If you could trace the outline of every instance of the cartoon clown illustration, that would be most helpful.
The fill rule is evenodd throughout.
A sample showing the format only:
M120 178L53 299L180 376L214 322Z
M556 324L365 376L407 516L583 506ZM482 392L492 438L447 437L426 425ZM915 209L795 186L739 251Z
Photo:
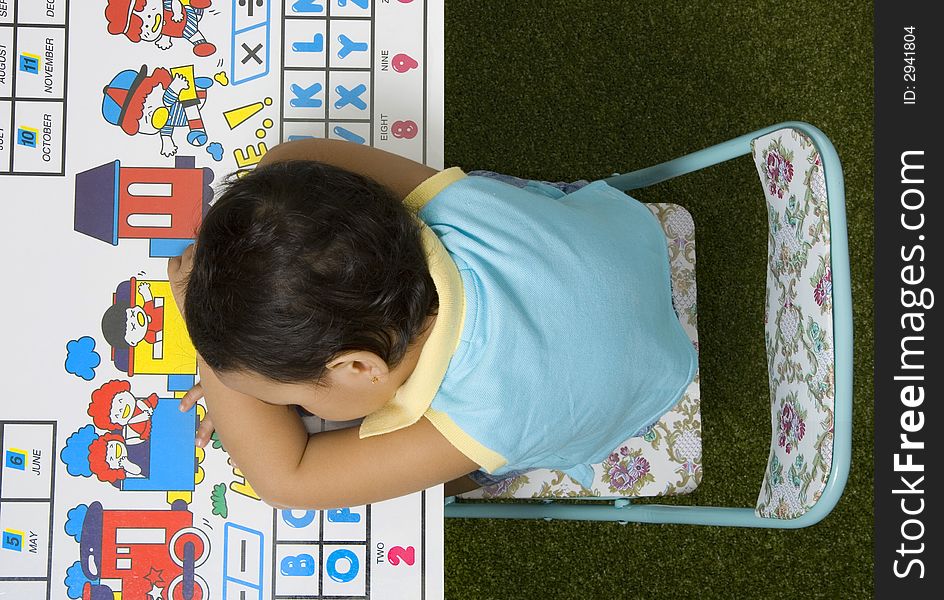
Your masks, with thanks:
M133 42L153 42L159 49L166 50L172 46L174 38L185 39L192 44L193 53L200 57L209 56L216 52L216 47L207 41L198 28L205 10L211 6L211 0L108 0L104 15L108 23L108 32L114 35L123 35Z
M106 310L102 319L102 332L109 344L116 349L125 349L136 346L143 341L153 345L162 341L164 316L162 299L155 300L151 294L150 285L146 282L142 282L137 285L137 290L145 302L143 306L133 306L126 302L117 302Z
M106 431L121 432L127 446L142 443L150 438L151 430L151 418L158 402L158 395L152 393L146 398L136 398L131 392L131 383L124 380L110 380L92 393L87 413L92 417L93 423L97 428Z
M106 433L94 440L88 447L89 468L100 480L117 486L119 481L128 478L139 478L148 476L148 471L135 461L122 436L116 433Z
M175 131L187 127L187 142L194 146L203 146L208 139L200 110L206 101L207 91L214 83L211 77L194 77L192 65L166 69L161 67L155 68L149 75L147 65L143 65L137 72L130 69L119 72L103 90L102 114L108 122L119 127L129 135L160 135L162 155L169 157L176 154L177 146L173 138Z

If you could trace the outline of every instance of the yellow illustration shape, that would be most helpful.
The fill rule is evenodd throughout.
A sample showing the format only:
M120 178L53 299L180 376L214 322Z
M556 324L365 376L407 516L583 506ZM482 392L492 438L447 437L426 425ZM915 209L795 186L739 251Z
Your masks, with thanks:
M198 485L205 479L205 472L202 466L201 466L206 454L205 449L195 445L195 455L198 468L195 477L195 484ZM202 422L206 415L206 410L204 406L197 404L196 408L199 422Z
M241 148L236 148L233 153L236 163L239 168L258 164L261 160L263 155L267 152L267 145L263 142L259 142L257 146L249 145L244 150Z
M166 500L168 505L172 505L176 500L182 500L189 505L192 501L192 492L188 491L168 491L166 494Z
M178 98L179 101L195 100L197 98L195 81L194 80L194 69L193 65L177 66L170 69L171 74L174 75L179 74L186 78L189 86L184 90L180 91Z
M256 130L255 134L258 139L263 139L267 133L267 129L271 128L275 124L271 119L265 118L262 123L263 127Z
M225 71L220 71L214 75L213 79L218 83L223 86L227 86L229 84L229 80L227 75Z
M266 97L263 101L253 103L230 110L223 113L227 123L231 130L235 128L260 111L266 106L271 105L273 101L271 97Z
M152 344L142 341L135 347L133 373L138 374L158 374L162 375L179 374L196 374L196 351L191 342L182 316L176 304L168 281L154 280L136 280L137 283L148 283L155 302L160 298L163 302L163 326L160 352L156 351ZM135 289L134 306L143 306L145 302L139 291Z
M233 491L241 495L257 500L261 500L260 496L255 491L245 478L241 471L237 467L233 466L232 470L234 477L239 478L231 482L229 487ZM232 465L232 460L227 461Z
M155 128L160 129L164 127L169 119L169 110L165 107L161 107L154 110L151 118L152 124Z

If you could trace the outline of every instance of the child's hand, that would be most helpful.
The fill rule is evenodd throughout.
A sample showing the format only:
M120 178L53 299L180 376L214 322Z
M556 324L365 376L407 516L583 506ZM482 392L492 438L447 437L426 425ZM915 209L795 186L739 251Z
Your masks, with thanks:
M196 446L203 448L207 445L214 430L213 424L209 414L207 413L200 423L196 432L195 441ZM196 383L180 400L179 410L185 412L190 410L204 394L203 389L200 383Z

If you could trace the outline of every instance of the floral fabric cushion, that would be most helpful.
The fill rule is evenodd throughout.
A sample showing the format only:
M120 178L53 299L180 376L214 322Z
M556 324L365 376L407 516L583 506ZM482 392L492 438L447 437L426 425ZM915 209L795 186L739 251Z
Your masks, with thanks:
M594 466L594 479L591 488L585 488L560 471L536 470L502 480L494 485L464 494L462 498L610 497L656 496L689 493L696 488L702 478L702 456L699 377L698 372L675 407L641 435L625 441L603 462ZM682 207L672 204L648 204L650 209L660 221L666 236L672 274L673 304L683 326L697 350L694 223L690 214Z
M752 141L752 152L765 193L769 221L765 324L772 422L772 439L767 468L755 510L758 516L787 519L799 517L812 507L823 492L832 462L834 380L832 298L829 213L821 155L810 139L796 130L787 127Z

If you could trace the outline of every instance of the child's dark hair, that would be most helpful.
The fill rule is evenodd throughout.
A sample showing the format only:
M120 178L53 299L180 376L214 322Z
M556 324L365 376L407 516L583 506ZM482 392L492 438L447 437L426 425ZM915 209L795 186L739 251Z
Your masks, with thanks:
M251 371L280 382L321 382L329 360L347 351L365 350L375 353L393 367L400 361L430 315L438 310L438 298L427 265L419 221L389 190L369 178L330 165L309 161L288 161L260 167L241 178L230 178L223 193L206 215L198 234L191 271L187 284L184 312L192 343L210 367L222 371Z

